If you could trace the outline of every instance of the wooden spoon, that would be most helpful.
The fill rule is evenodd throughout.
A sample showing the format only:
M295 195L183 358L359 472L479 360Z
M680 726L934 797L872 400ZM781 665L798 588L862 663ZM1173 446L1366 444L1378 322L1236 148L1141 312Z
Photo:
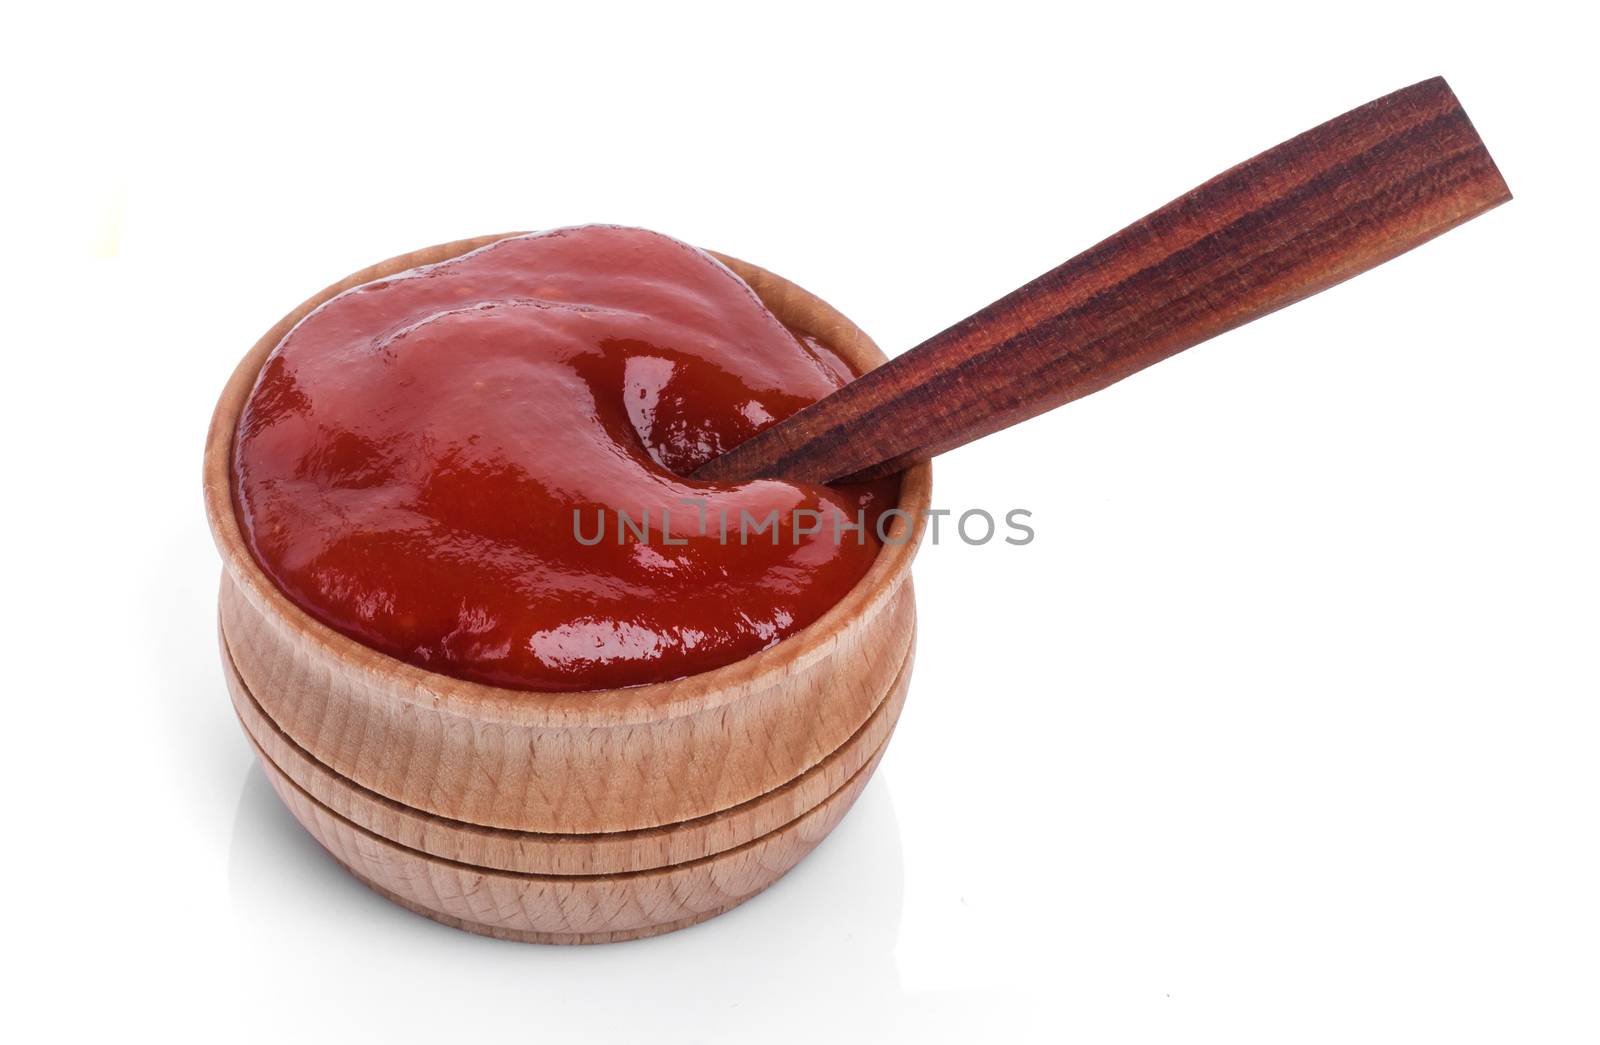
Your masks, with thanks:
M712 481L775 477L822 482L883 476L1108 386L1164 358L1368 270L1512 198L1494 163L1445 80L1434 78L1385 96L1312 129L1214 178L1067 262L699 468L693 477Z

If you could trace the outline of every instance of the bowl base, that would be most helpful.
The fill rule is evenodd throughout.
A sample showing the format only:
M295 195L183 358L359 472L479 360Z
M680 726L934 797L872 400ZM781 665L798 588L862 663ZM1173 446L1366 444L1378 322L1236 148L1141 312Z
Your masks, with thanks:
M699 924L739 906L757 894L746 896L721 907L673 922L629 931L567 934L516 930L459 919L412 902L388 890L341 863L352 876L377 894L409 911L451 928L503 941L561 946L618 943L662 935Z
M378 797L313 760L279 731L227 657L227 633L222 633L224 669L244 733L276 793L295 818L333 858L367 886L406 909L452 927L502 940L551 944L609 943L654 936L699 924L760 893L794 867L842 820L876 769L903 706L912 659L909 649L896 681L862 729L835 754L804 775L812 785L845 776L827 795L771 830L724 849L682 861L606 873L546 873L485 866L414 847L441 844L451 853L530 851L528 839L538 840L531 851L564 850L560 865L599 867L595 853L617 844L615 835L525 835L452 821ZM680 849L671 836L682 833L700 845L708 835L703 819L651 829L651 836L666 836L666 850ZM503 844L499 850L457 844L483 831ZM404 814L382 819L364 815L376 802ZM377 831L397 825L424 825L424 830L397 831L404 840Z

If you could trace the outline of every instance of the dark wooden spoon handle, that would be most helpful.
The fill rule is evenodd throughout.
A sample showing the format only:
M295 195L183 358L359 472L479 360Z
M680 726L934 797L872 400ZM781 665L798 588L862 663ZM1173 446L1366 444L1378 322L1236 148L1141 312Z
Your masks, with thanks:
M820 481L885 475L1098 390L1173 354L1361 273L1511 198L1509 190L1452 91L1440 77L1380 98L1300 135L1216 177L1067 262L701 467L696 479L723 480L774 477Z

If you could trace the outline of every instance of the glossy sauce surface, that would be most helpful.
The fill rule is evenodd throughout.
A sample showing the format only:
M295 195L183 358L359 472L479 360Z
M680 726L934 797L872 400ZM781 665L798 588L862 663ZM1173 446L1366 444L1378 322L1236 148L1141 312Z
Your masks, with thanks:
M711 485L682 478L695 467L840 386L851 375L827 349L784 328L732 272L695 248L644 230L588 226L504 240L462 257L360 286L327 302L296 326L269 356L239 422L233 457L236 507L254 558L290 598L322 622L370 646L422 667L472 680L528 690L583 690L661 681L725 665L766 647L817 619L861 578L880 548L873 531L878 512L892 506L898 480L836 488L772 481ZM776 511L778 536L755 528ZM866 533L851 530L864 512Z

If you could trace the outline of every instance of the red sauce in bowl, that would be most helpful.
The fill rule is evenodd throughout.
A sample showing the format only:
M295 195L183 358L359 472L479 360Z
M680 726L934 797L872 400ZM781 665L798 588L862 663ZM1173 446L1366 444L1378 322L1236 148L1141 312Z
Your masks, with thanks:
M877 517L893 504L898 480L835 488L789 482L703 483L684 478L692 469L845 383L852 375L826 348L785 328L738 277L704 252L645 230L589 226L503 240L461 257L359 286L326 302L297 325L268 357L239 422L233 457L235 505L252 555L282 590L313 617L371 647L430 670L495 685L545 691L609 688L671 679L725 665L765 648L813 622L860 580L878 551Z

